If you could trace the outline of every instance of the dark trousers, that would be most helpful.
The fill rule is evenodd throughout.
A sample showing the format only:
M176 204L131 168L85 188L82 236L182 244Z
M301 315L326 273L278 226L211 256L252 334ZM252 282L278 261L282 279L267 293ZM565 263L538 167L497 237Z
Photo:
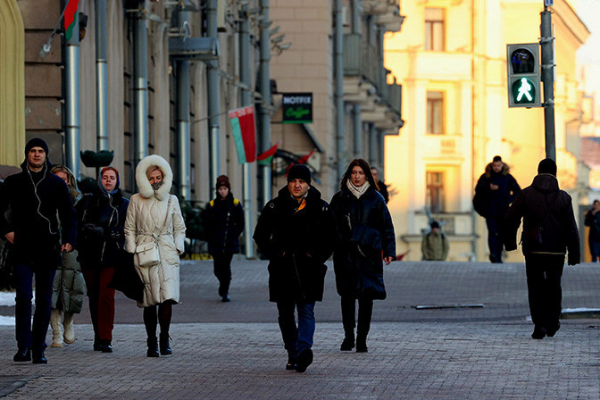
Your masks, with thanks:
M360 298L358 301L359 308L358 309L358 316L357 337L366 338L369 333L372 315L373 303L373 299ZM354 329L356 325L356 299L349 297L341 297L341 308L344 331L346 337L354 337Z
M226 296L229 292L229 288L231 279L231 264L233 253L228 253L227 252L223 253L213 254L214 264L214 274L218 279L220 284L218 294L222 297Z
M312 348L315 329L314 302L303 303L290 300L291 301L281 301L277 302L277 306L279 315L278 320L285 348L288 352L290 356L295 356L304 350ZM297 307L298 313L298 323L296 323L294 312Z
M115 307L115 289L108 287L113 278L114 272L114 267L99 269L83 269L83 273L86 283L89 300L90 313L95 334L95 341L112 341L112 333L114 325Z
M564 255L531 254L525 255L529 303L532 321L536 327L543 327L554 331L559 325L559 319L561 312L562 292L561 285L561 281L564 265Z
M502 225L502 218L486 218L486 223L488 231L488 243L490 254L490 260L493 262L502 262L502 253L504 242L503 238Z
M19 348L31 348L36 351L43 351L46 347L45 340L51 316L52 309L51 304L53 284L56 268L44 265L19 264L18 262L15 267L16 302L15 318L16 326L16 338ZM32 289L34 273L35 275L35 313L33 317L33 327L31 322L32 312L32 305L33 291Z
M592 262L595 262L600 261L600 241L596 241L591 239L589 240L589 244L592 260Z

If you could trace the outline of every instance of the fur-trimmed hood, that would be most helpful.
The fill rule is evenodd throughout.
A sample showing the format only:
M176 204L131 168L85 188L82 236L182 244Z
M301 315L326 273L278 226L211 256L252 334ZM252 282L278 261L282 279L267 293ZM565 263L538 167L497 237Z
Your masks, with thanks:
M485 169L485 175L488 179L490 177L493 170L492 169L492 164L494 163L488 163ZM510 172L510 166L507 164L503 162L503 167L501 173L503 175L508 175Z
M169 164L165 159L158 155L150 155L140 161L136 169L136 180L139 190L140 195L145 198L150 198L154 196L161 201L168 198L172 186L173 176L172 170ZM158 166L163 172L163 184L156 192L152 187L147 177L146 171L153 166Z

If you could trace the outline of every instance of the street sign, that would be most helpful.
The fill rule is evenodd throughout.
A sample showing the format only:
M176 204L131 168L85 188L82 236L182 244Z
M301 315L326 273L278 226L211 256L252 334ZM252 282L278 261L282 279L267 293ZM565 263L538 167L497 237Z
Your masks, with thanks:
M553 6L553 0L545 0L545 6L550 7L548 6Z
M313 119L313 93L284 93L282 101L283 107L283 124L297 124L312 123Z
M528 43L524 44L511 44L507 45L507 79L509 107L541 107L541 87L540 70L539 47L539 43Z

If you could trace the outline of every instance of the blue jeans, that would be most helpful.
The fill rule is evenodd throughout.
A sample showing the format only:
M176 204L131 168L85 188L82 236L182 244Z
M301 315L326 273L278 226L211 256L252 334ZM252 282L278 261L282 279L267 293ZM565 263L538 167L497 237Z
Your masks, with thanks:
M589 240L589 244L592 260L592 262L596 262L600 260L600 241L596 241L591 239Z
M54 276L57 268L41 265L22 264L16 263L15 268L16 294L16 307L15 311L16 329L16 340L20 349L27 348L31 348L38 351L45 349L46 345L45 340L51 316L51 304ZM34 273L36 289L35 302L36 307L33 319L33 328L31 323L32 309L31 301L33 297L32 289L33 277Z
M314 302L305 303L292 301L281 301L277 302L277 306L279 314L278 320L285 348L290 356L296 356L304 350L312 348L314 332L315 331ZM294 312L297 307L298 315L298 324L296 325Z

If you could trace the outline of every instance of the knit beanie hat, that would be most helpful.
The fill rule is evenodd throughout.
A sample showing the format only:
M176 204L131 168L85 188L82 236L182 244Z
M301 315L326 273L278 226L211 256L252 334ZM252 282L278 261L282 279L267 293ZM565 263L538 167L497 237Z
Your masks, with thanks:
M437 221L433 221L430 225L431 229L438 228L440 228L440 226L438 222Z
M48 148L47 143L43 140L39 138L33 138L26 144L25 149L25 156L27 157L28 154L31 149L35 147L41 147L45 152L47 157L48 155Z
M294 179L301 179L305 181L309 186L311 183L311 173L308 167L302 164L294 164L288 171L287 181L290 182Z
M545 174L550 174L554 176L556 176L557 170L557 166L554 160L550 159L551 158L546 158L539 163L538 168L538 174L547 173Z
M217 178L215 189L216 187L217 191L220 187L224 186L231 190L229 179L226 175L222 175Z

